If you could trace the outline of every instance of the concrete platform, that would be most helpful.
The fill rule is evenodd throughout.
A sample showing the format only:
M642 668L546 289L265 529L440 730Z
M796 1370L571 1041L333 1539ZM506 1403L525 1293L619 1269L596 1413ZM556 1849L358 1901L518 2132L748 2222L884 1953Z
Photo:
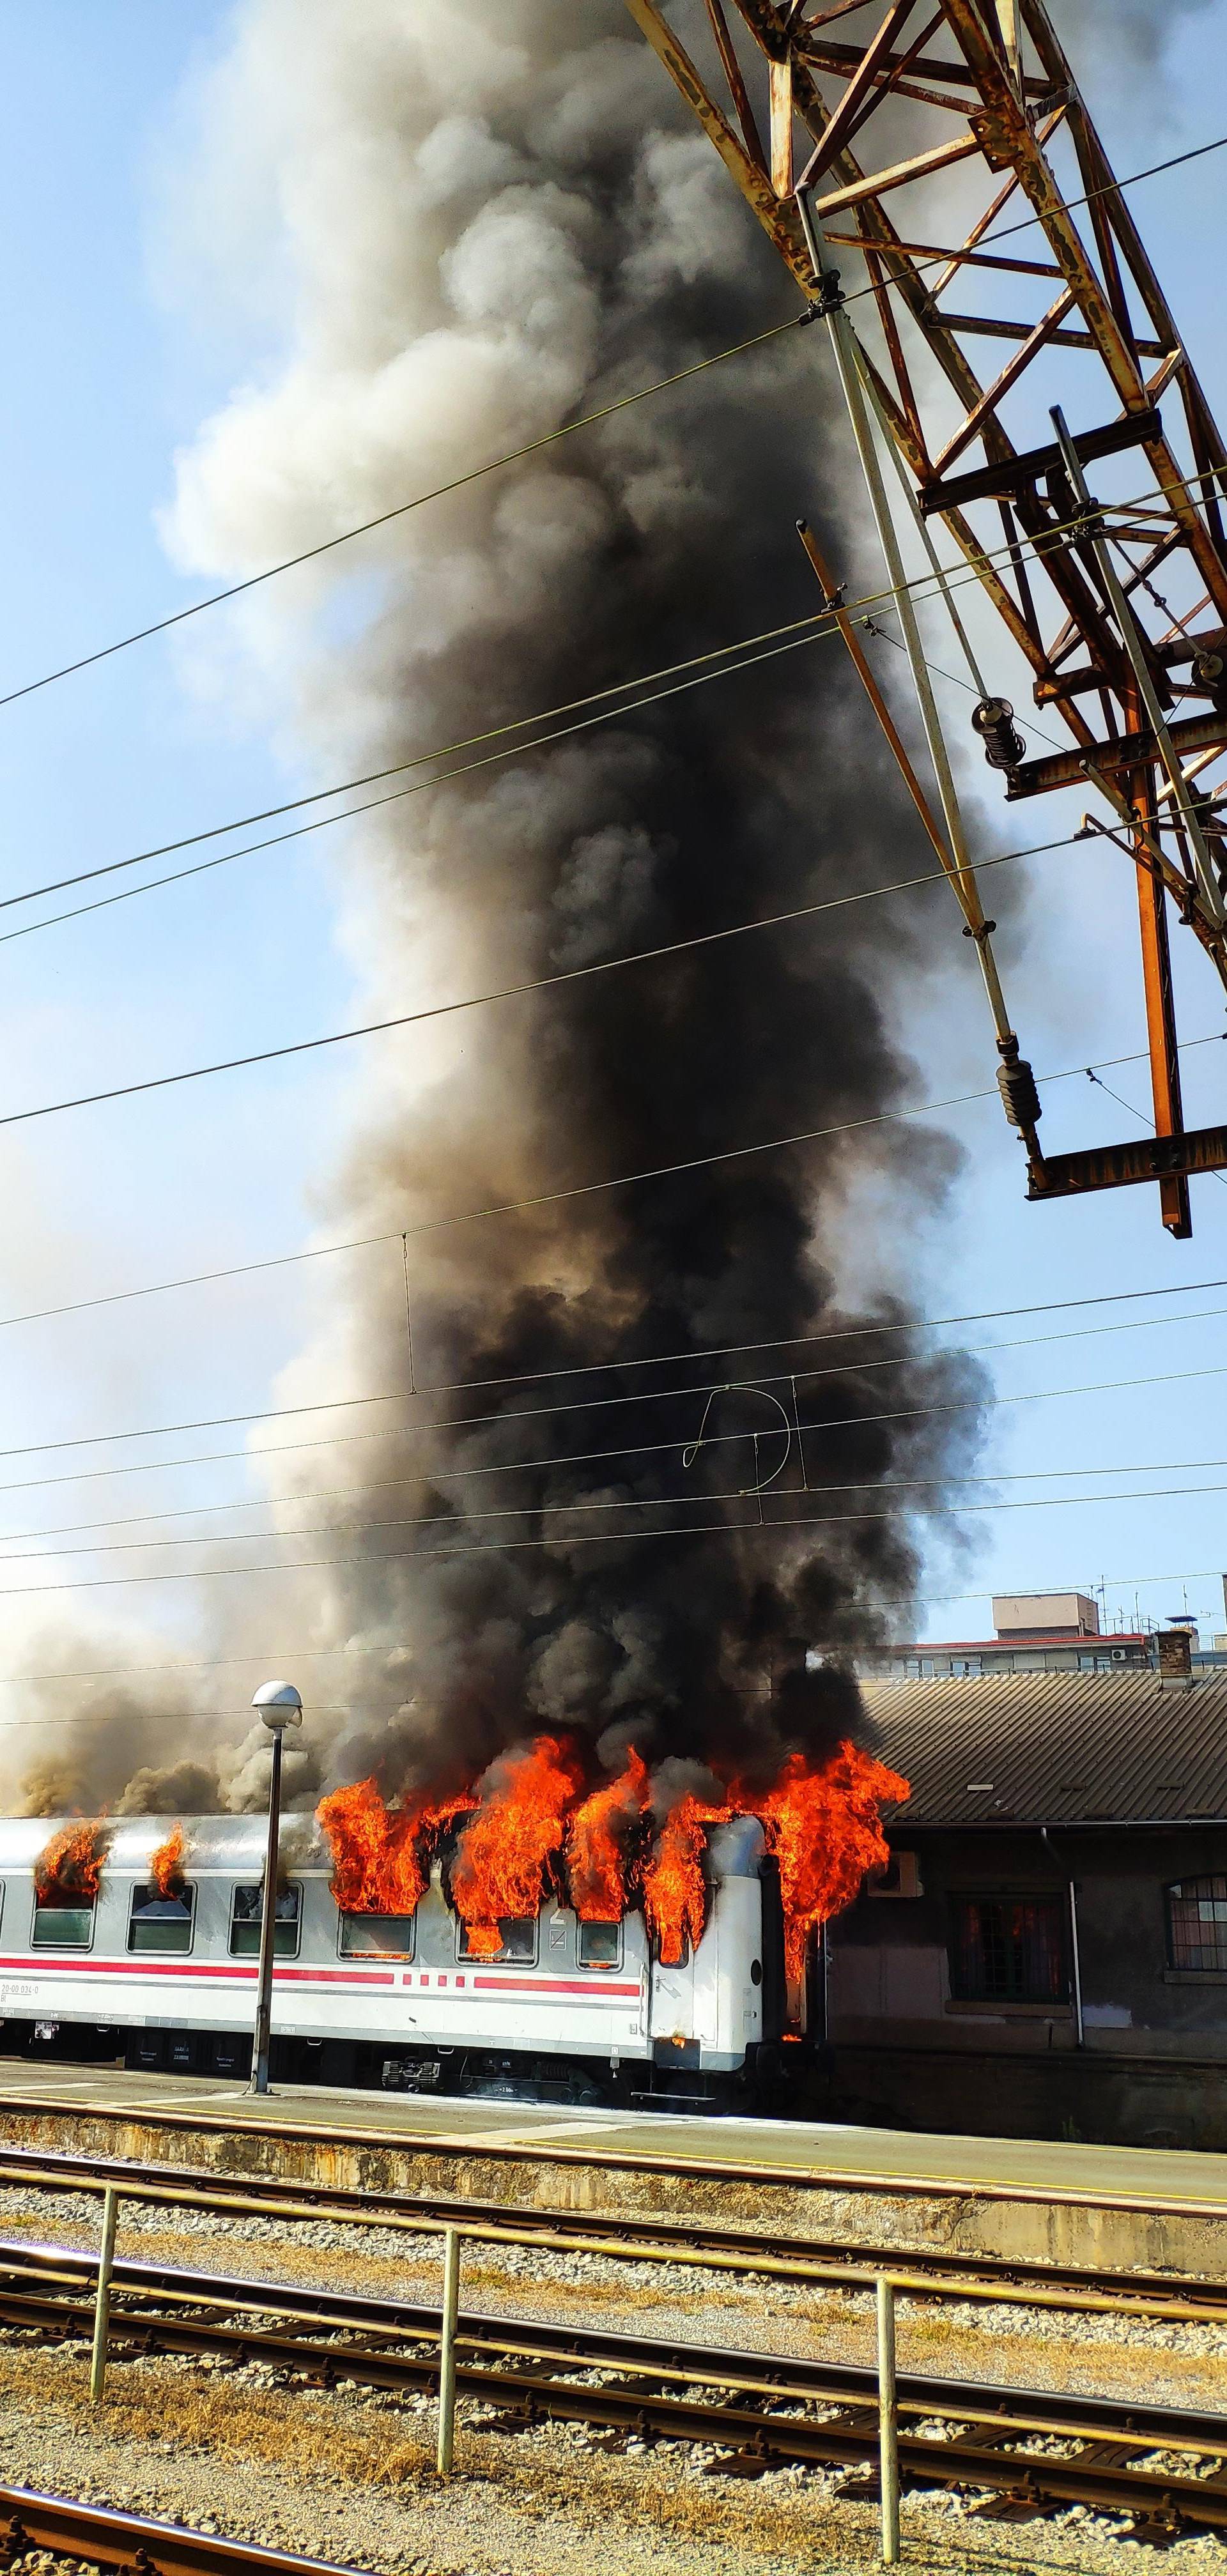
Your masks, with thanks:
M0 2142L383 2191L447 2193L487 2201L754 2224L790 2237L896 2248L929 2245L1063 2262L1221 2273L1227 2270L1227 2156L742 2119L564 2110L511 2102L464 2102L286 2087L259 2101L235 2083L76 2066L54 2069L0 2061Z

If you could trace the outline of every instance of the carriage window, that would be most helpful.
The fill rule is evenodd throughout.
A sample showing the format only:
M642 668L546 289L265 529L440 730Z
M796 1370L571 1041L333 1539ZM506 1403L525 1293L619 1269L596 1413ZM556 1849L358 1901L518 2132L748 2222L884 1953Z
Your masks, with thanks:
M238 1956L259 1956L263 1891L262 1884L237 1884L233 1890L229 1945L231 1954ZM274 1956L295 1956L298 1950L301 1906L301 1887L293 1883L276 1891L274 1929Z
M44 1895L36 1890L31 1946L35 1949L59 1947L89 1948L92 1940L95 1900L91 1897L74 1897L66 1901L64 1891L53 1886Z
M355 1914L342 1912L339 1918L339 1954L343 1957L369 1957L408 1960L414 1956L415 1915L400 1916Z
M186 1953L192 1948L195 1886L181 1883L174 1894L162 1895L154 1884L138 1884L132 1890L127 1944L129 1951Z
M505 1918L499 1921L500 1948L493 1952L484 1952L480 1944L476 1950L470 1947L469 1929L462 1921L458 1927L458 1956L487 1964L536 1964L537 1920L536 1916L522 1919Z
M951 1977L953 1994L958 2000L1033 2003L1064 2003L1067 1996L1061 1903L1056 1898L956 1898L954 1909L954 1937L951 1950Z
M1168 1963L1172 1968L1227 1973L1227 1875L1214 1875L1185 1880L1167 1889Z
M614 1922L581 1922L579 1926L579 1963L581 1967L604 1968L617 1968L621 1963L621 1924Z

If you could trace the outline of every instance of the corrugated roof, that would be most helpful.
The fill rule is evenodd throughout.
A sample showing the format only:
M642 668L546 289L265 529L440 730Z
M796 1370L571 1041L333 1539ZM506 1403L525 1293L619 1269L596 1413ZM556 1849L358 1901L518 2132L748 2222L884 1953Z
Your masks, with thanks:
M863 1681L865 1706L879 1733L881 1757L911 1781L913 1795L893 1813L896 1823L938 1824L1227 1819L1227 1673L1212 1672L1186 1683L1164 1683L1154 1671L1065 1672Z

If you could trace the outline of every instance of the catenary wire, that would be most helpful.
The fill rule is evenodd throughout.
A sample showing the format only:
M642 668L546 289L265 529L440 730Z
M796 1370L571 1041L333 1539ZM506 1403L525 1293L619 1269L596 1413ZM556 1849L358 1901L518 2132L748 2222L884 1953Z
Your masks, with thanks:
M430 1421L389 1427L374 1437L419 1436L432 1431L464 1430L583 1411L601 1412L735 1391L753 1392L755 1388L796 1378L812 1384L819 1378L844 1375L850 1367L858 1374L910 1364L911 1353L850 1362L842 1361L820 1369L803 1366L759 1373L739 1388L721 1382L629 1390L606 1396L562 1397L548 1403L437 1418ZM57 1452L72 1448L105 1445L132 1439L161 1437L193 1430L287 1420L318 1413L353 1411L374 1405L411 1402L431 1390L398 1389L214 1417L196 1418L93 1435L64 1436L0 1449L0 1459ZM1211 1309L1198 1313L1135 1319L971 1346L951 1346L939 1355L944 1358L975 1356L1125 1332L1217 1319L1226 1309Z
M812 305L802 312L597 409L388 510L93 651L0 695L2 708L164 632L403 517L432 502L556 444L582 430L811 322L816 316ZM1225 135L1061 202L1068 212L1177 168L1225 147ZM982 239L1001 240L1039 224L1040 216L1033 214L1006 225L994 225ZM916 261L917 273L948 264L949 252ZM849 304L874 293L872 286L853 289L843 300Z
M999 1096L994 1087L921 1105L913 1109L878 1114L863 1119L693 1159L688 1162L583 1185L450 1218L428 1221L408 1231L418 1234L453 1224L472 1222L478 1216L494 1215L610 1189L770 1151L866 1127L900 1121ZM0 1457L47 1452L52 1449L86 1446L139 1437L167 1436L171 1431L226 1426L231 1423L282 1418L266 1410L251 1414L204 1418L193 1421L106 1434L84 1436L0 1451ZM207 1462L202 1460L140 1462L114 1469L77 1471L63 1477L26 1480L26 1484L89 1480L100 1474L149 1472L167 1466ZM302 1407L284 1409L290 1413L346 1409L354 1404L406 1400L402 1397L380 1396L324 1400ZM286 1444L256 1452L211 1453L217 1459L232 1455L271 1455L292 1447L341 1445L339 1441ZM1181 1043L1181 1053L1227 1040L1227 1031ZM1103 1061L1111 1067L1123 1063L1149 1061L1144 1050ZM1049 1083L1074 1078L1085 1066L1040 1076ZM413 1427L420 1428L470 1426L482 1417L457 1417L443 1425ZM360 1436L374 1438L396 1436L396 1426ZM491 1418L512 1418L503 1412ZM554 1406L539 1410L574 1409ZM6 1485L1 1490L17 1490Z
M227 1073L323 1050L376 1035L430 1023L442 1017L547 990L746 935L751 931L784 926L858 900L876 900L883 895L938 881L948 872L941 870L888 888L865 890L864 894L825 899L812 906L795 907L785 912L622 955L453 1000L312 1038L176 1071L0 1115L1 1128L172 1088ZM1024 856L1033 857L1082 839L1081 832L1015 853L1005 853L981 863L986 869ZM536 1199L514 1203L522 1207L541 1203ZM1064 1077L1047 1075L1048 1081ZM410 1233L426 1230L415 1226ZM878 1123L872 1118L861 1124Z
M553 1520L558 1514L599 1514L659 1511L689 1504L697 1508L756 1498L770 1489L751 1486L686 1495L682 1493L488 1506L458 1514L452 1511L363 1520L361 1532L434 1528L467 1523L530 1517ZM176 1536L56 1549L15 1549L0 1558L0 1565L145 1551L151 1549L221 1547L255 1544L352 1531L352 1521L306 1525L282 1531ZM1198 1496L1227 1492L1227 1483L1144 1489L1140 1492L1045 1496L990 1503L971 1503L956 1495L947 1505L931 1503L923 1508L935 1519L946 1513L971 1514ZM906 1494L920 1485L927 1491L942 1490L949 1480L871 1480L845 1485L805 1485L808 1495L885 1490L898 1495L906 1509ZM819 1526L900 1517L898 1508L889 1512L815 1515ZM388 1551L372 1557L371 1562L416 1562L417 1550L402 1557ZM206 1574L267 1570L236 1567L191 1569L182 1579L189 1580L196 1571ZM567 1545L569 1534L541 1531L540 1545ZM775 1521L769 1517L761 1526L771 1529Z
M755 1342L657 1354L620 1356L617 1360L586 1363L559 1362L553 1367L474 1380L432 1382L415 1387L416 1394L468 1391L494 1386L740 1355L761 1350L863 1338L867 1334L948 1328L953 1325L1011 1319L1017 1316L1079 1309L1160 1296L1181 1296L1227 1287L1227 1276L1129 1291L1098 1292L1083 1298L1038 1301L1024 1306L970 1311L939 1318L918 1317L870 1322L809 1335L779 1335ZM0 1330L97 1310L104 1307L401 1242L401 1229L392 1230L139 1286L0 1318Z
M991 1410L1011 1405L1110 1392L1136 1391L1140 1387L1197 1381L1227 1375L1227 1364L1215 1368L1164 1373L1125 1381L1114 1381L1050 1390L1030 1390L1014 1395L972 1398L948 1404L904 1407L834 1419L806 1426L812 1437L843 1428L859 1429L871 1424ZM0 1597L18 1597L51 1591L69 1591L163 1581L183 1581L268 1572L309 1571L347 1563L379 1564L420 1561L431 1554L462 1555L504 1546L517 1549L549 1543L539 1538L529 1541L492 1542L446 1550L412 1551L398 1556L391 1552L372 1557L369 1552L232 1568L203 1569L182 1574L167 1573L74 1580L70 1583L3 1588ZM722 1524L721 1528L797 1527L807 1525L805 1515L800 1520ZM581 1533L556 1544L577 1545L611 1543L609 1533L593 1539ZM649 1536L678 1536L694 1534L689 1526ZM831 1515L836 1522L846 1518L889 1518L895 1515ZM660 1445L673 1448L679 1445L676 1440ZM706 1532L712 1525L704 1523L696 1526ZM720 1445L714 1438L707 1446Z
M369 1568L401 1563L414 1565L482 1553L534 1552L549 1546L621 1545L632 1534L638 1547L649 1541L694 1536L766 1536L778 1531L847 1526L896 1519L893 1511L826 1514L808 1514L689 1524L636 1532L570 1532L554 1540L539 1534L524 1540L501 1537L490 1541L466 1542L456 1547L355 1553L243 1566L149 1572L137 1575L76 1578L68 1582L0 1587L0 1598L177 1582L184 1583L319 1570L353 1562ZM1132 1501L1159 1497L1106 1495L1101 1497L1056 1497L1002 1504L957 1506L968 1514L1037 1509L1077 1502ZM1201 1493L1227 1491L1227 1485L1176 1490ZM726 1499L754 1500L753 1489Z
M528 1408L528 1419L576 1410L606 1411L618 1406L709 1398L721 1394L751 1395L774 1386L812 1385L821 1378L843 1375L846 1367L861 1377L876 1369L914 1364L914 1353L867 1361L858 1360L823 1370L802 1367L761 1374L752 1380L712 1385L697 1384L575 1403L564 1400L555 1405ZM408 1470L391 1479L324 1489L302 1497L248 1496L225 1502L147 1510L112 1520L93 1520L32 1531L0 1533L0 1548L18 1539L60 1536L80 1531L146 1525L151 1521L201 1516L227 1510L281 1509L288 1499L310 1503L343 1494L361 1495L390 1486L400 1489L430 1481L440 1470L427 1467L417 1471ZM682 1445L676 1437L665 1441L629 1444L610 1449L502 1461L473 1466L449 1462L445 1472L449 1478L458 1480L495 1475L513 1475L559 1467L657 1455ZM1069 1334L1050 1334L969 1346L951 1346L940 1352L943 1359L990 1355L994 1352L1049 1346L1056 1341L1081 1340L1106 1334L1218 1319L1227 1309L1214 1309L1192 1314L1129 1320L1104 1326L1080 1328ZM526 1418L524 1413L499 1412L489 1415L450 1418L438 1423L390 1425L373 1437L414 1439L431 1430L462 1429ZM974 1478L945 1477L902 1481L926 1484L994 1483L1011 1479L989 1476ZM752 1440L754 1432L704 1435L704 1448ZM819 1435L829 1426L821 1421L796 1425L800 1433ZM411 1400L407 1395L351 1399L358 1403ZM1073 1470L1069 1473L1154 1472L1158 1470L1121 1468L1117 1470ZM894 1478L855 1480L857 1486L880 1481L893 1489L900 1480ZM278 1448L244 1453L252 1457L282 1454ZM760 1431L759 1438L783 1437L780 1429ZM854 1487L818 1488L809 1482L807 1490L850 1490ZM1209 1465L1226 1462L1204 1461L1183 1463ZM245 1533L237 1532L222 1535L240 1539ZM103 1437L151 1436L133 1433ZM297 1444L284 1444L291 1452ZM1036 1470L1038 1476L1050 1471Z
M285 1497L261 1495L233 1498L223 1502L151 1510L112 1518L0 1533L0 1548L18 1541L148 1525L152 1522L207 1517L223 1511L275 1511L288 1500L316 1503L352 1497L362 1501L380 1492L404 1492L430 1480L429 1472L409 1471L396 1476L314 1490L308 1495ZM903 1493L927 1490L988 1486L1024 1481L1064 1481L1096 1476L1189 1472L1227 1467L1227 1457L1194 1460L1130 1463L993 1472L974 1476L943 1474L930 1477L872 1477L834 1482L807 1477L805 1490L813 1494L880 1490ZM505 1468L448 1470L449 1476L524 1471L563 1465L594 1463L606 1457L646 1454L635 1450L525 1460ZM318 1529L351 1526L347 1524L306 1524L297 1531L227 1532L214 1539L207 1532L182 1543L206 1544L312 1534ZM705 1442L708 1447L753 1438L749 1432ZM62 1553L89 1554L99 1552L85 1542L79 1549ZM545 1504L544 1509L569 1508L565 1505ZM822 1425L801 1426L821 1432ZM678 1447L676 1440L660 1447ZM466 1512L465 1517L486 1517Z
M385 1657L393 1650L386 1640L368 1643L350 1638L340 1647L317 1647L296 1639L293 1645L261 1648L240 1656L187 1659L178 1658L163 1664L141 1663L133 1665L63 1669L0 1675L0 1687L27 1687L31 1685L233 1670L266 1670L297 1658L300 1663L371 1656ZM1132 1574L1122 1577L1096 1576L1096 1587L1106 1590L1135 1590L1221 1579L1221 1569L1217 1567L1159 1574ZM959 1592L891 1595L891 1608L920 1608L991 1600L991 1589ZM959 1642L939 1639L919 1643L918 1651L940 1654ZM1066 1572L1038 1588L1048 1591L1068 1588ZM37 1714L17 1723L40 1724L42 1714ZM1108 1631L1099 1642L1110 1644L1113 1632Z
M95 1105L136 1092L160 1088L378 1034L609 973L746 936L757 931L787 926L840 909L949 882L949 871L940 867L910 878L825 899L789 910L586 964L490 992L424 1008L419 1011L209 1066L161 1077L43 1109L13 1113L15 1120L57 1113L61 1109ZM1050 841L991 856L977 863L980 872L1069 848L1085 838L1079 830ZM135 888L79 910L90 911L150 889ZM25 930L0 935L0 944L54 924L33 923ZM222 866L226 860L210 860L204 867ZM175 882L177 878L157 879L158 886ZM77 917L67 914L53 917L57 921Z
M1086 1076L1093 1086L1101 1090L1146 1129L1150 1123L1144 1114L1109 1085L1103 1082L1093 1067L1086 1067ZM1220 1171L1214 1171L1209 1176L1227 1188L1227 1175Z
M64 911L0 932L0 945L10 944L92 914L218 870L244 858L277 849L347 821L351 821L439 785L449 783L502 758L521 756L590 728L595 721L613 721L674 692L662 691L655 697L642 697L611 710L607 719L592 719L509 746L506 751L432 775L429 779L347 807L338 813L322 816L250 844L212 856L166 874L68 908ZM155 853L146 852L90 870L62 883L68 885L83 883L144 862ZM796 643L825 640L838 629L821 623L822 613L817 611L812 633L797 636ZM932 662L925 663L933 675L974 695L972 685ZM867 614L860 622L877 637L903 651L903 644ZM192 845L193 839L220 837L243 826L234 823L182 842L163 846L165 851ZM1028 716L1028 731L1059 751L1066 747ZM960 575L947 569L945 588L961 588L980 577L976 573ZM547 721L544 712L495 730L505 734ZM3 898L0 908L37 899L51 887ZM1005 857L1042 855L1068 842L1045 843ZM948 881L949 870L941 869L907 883L918 885ZM417 767L447 756L441 747L404 766ZM1000 855L976 861L981 870L1004 863ZM712 660L741 649L735 643L701 659ZM601 694L611 696L639 685L633 679ZM320 794L328 798L350 792L344 784ZM843 613L858 613L864 602L843 603ZM1166 816L1139 814L1138 821L1149 823L1164 821ZM728 665L729 674L754 665L749 660ZM941 596L941 590L924 592L922 604ZM890 593L883 614L893 610L896 593ZM1138 507L1137 503L1108 504L1113 509ZM909 587L918 587L930 577L918 575ZM1211 480L1210 474L1190 478L1191 483ZM469 738L474 743L490 739L488 734ZM712 671L705 676L716 679L725 673ZM854 901L866 899L855 894L843 900ZM997 558L989 552L983 559L991 563ZM792 645L782 644L779 651L794 649ZM755 661L772 657L765 654L753 657Z
M357 790L491 742L501 746L480 758L352 808L217 859L215 866L304 835L306 828L323 829L384 804L400 801L507 759L522 756L602 724L615 723L672 697L839 633L836 612L821 609L651 671L638 673L572 700L513 719L382 768L148 848L0 898L0 911L98 880L309 807L331 802ZM943 598L950 590L978 585L979 571L969 568L936 574L928 570L840 604L841 617L888 606L905 590L925 604ZM530 727L551 724L554 717L594 706L598 711L552 731L528 735ZM204 870L190 867L130 892L152 891ZM982 549L980 560L989 565L1012 562L1012 548ZM29 933L103 906L84 906L27 927ZM1081 518L1054 522L1045 532L1049 538L1078 528ZM673 684L630 697L656 680L668 680ZM1118 512L1137 505L1127 499L1105 506ZM1213 470L1189 478L1190 484L1214 480Z
M643 401L701 375L730 358L749 352L810 321L808 310L787 319L561 426L352 527L88 654L1 695L2 708L187 621L436 501L544 450Z

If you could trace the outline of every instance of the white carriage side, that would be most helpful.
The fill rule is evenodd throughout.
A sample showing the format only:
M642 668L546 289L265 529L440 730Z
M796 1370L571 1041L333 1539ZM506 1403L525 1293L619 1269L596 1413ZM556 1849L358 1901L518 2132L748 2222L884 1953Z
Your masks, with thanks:
M660 2092L672 2079L745 2078L778 2030L781 1982L774 1969L771 1905L764 1906L763 1833L752 1818L716 1828L710 1838L708 1920L695 1952L673 1967L655 1960L638 1911L614 1925L582 1925L570 1908L547 1900L536 1917L503 1925L503 1951L491 1960L468 1956L464 1928L446 1902L438 1864L413 1916L343 1914L333 1900L329 1861L307 1818L286 1818L274 1957L274 2029L283 2075L448 2091L555 2067L563 2094L585 2068L592 2084ZM34 1868L60 1820L0 1820L0 2016L6 2050L104 2055L107 2036L129 2064L220 2074L245 2072L255 2000L264 1832L261 1817L187 1819L182 1883L161 1894L150 1873L170 1820L125 1818L104 1829L105 1857L94 1897L38 1896Z

